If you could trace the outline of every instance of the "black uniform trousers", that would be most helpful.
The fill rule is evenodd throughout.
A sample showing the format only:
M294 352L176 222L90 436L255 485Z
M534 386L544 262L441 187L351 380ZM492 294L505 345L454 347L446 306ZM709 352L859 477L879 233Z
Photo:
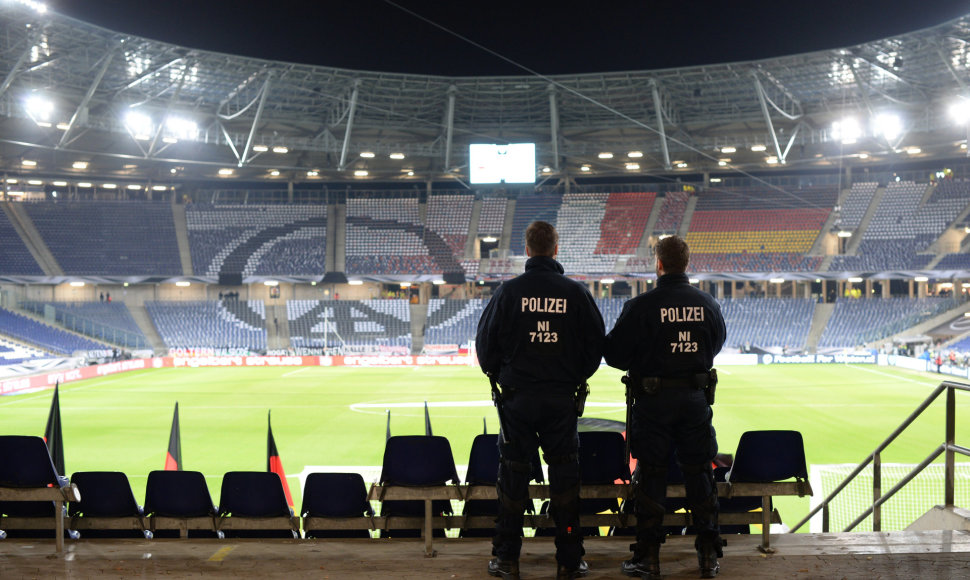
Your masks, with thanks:
M683 472L688 506L699 538L712 539L718 536L717 512L718 508L717 493L713 475L712 462L717 452L717 444L712 421L713 414L703 390L687 387L668 387L651 394L637 393L633 409L631 436L631 452L639 460L639 477L634 480L634 502L637 519L637 542L641 545L662 543L664 539L662 524L666 494L667 474L672 449L676 449L679 464Z
M573 392L552 394L518 390L513 393L507 388L505 392L503 427L508 443L503 443L503 437L499 437L500 462L497 486L500 508L493 545L493 555L505 560L518 561L522 544L524 511L531 501L528 492L531 470L530 460L541 446L547 465L550 484L550 513L556 524L555 546L557 563L570 568L576 568L585 553L579 521L579 501L580 475L578 453L577 417Z

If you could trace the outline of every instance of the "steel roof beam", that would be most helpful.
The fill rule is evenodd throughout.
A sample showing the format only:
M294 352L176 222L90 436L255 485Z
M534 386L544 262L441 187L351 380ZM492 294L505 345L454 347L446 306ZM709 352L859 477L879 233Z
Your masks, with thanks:
M347 123L338 166L338 171L344 171L346 167L346 162L350 139L355 116L361 80L356 78L353 85L348 112Z
M56 148L60 148L68 143L68 138L82 112L86 109L98 87L101 83L116 52L112 51L105 55L103 62L96 75L87 92L77 107L61 137Z

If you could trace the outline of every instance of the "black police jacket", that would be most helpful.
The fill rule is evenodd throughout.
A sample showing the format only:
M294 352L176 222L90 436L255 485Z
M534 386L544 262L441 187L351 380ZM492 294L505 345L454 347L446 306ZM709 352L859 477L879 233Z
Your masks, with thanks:
M527 260L524 274L501 284L485 308L479 322L476 339L476 348L482 370L496 378L500 384L517 388L547 389L553 391L564 389L573 390L598 370L602 355L604 323L595 301L585 286L564 276L562 266L551 257L537 256Z
M604 355L607 364L618 369L627 370L645 377L684 377L692 374L705 372L712 368L714 356L721 350L726 338L726 327L718 304L711 295L690 285L687 274L665 274L658 279L657 287L626 302L614 327L607 336Z

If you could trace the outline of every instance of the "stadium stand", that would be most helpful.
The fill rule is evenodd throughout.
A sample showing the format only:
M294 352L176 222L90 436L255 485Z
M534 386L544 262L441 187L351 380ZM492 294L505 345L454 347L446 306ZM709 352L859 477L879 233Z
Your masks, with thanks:
M0 307L0 333L58 354L69 355L77 351L108 350L108 346L43 323Z
M204 203L188 205L186 209L186 220L194 273L198 275L216 276L220 273L240 273L244 275L317 275L325 272L327 209L326 205L216 205Z
M511 233L510 250L512 254L521 256L525 255L524 247L525 245L524 236L526 228L531 222L539 220L548 222L557 227L557 215L563 200L563 195L556 193L536 193L522 195L518 197L513 216Z
M171 302L147 301L145 307L166 346L171 349L221 349L229 351L240 350L255 352L266 351L265 304L260 300L241 301L235 300L215 301L193 301Z
M601 225L605 216L608 193L567 193L562 196L562 201L556 220L557 228L567 234L560 237L558 258L567 273L609 273L615 271L615 255L594 254L600 243Z
M15 365L30 361L43 359L51 356L41 350L25 346L4 338L0 335L0 366Z
M654 233L659 234L675 234L679 228L686 212L688 201L690 196L689 192L681 191L676 191L672 192L667 192L664 196L664 201L654 228Z
M426 219L428 228L440 235L457 259L463 258L474 204L474 196L466 194L448 194L444 195L432 195L428 197Z
M452 300L436 298L429 299L426 328L424 338L424 345L463 345L475 337L478 322L485 305L486 301L481 299L468 299Z
M46 302L28 301L21 304L22 308L39 316L45 316L45 307L53 308L55 321L66 328L93 338L114 344L135 348L142 348L148 346L148 340L124 303L120 302Z
M792 351L800 351L805 348L816 302L812 299L768 298L739 298L719 300L727 329L726 347L739 348L746 346L755 346L765 348L779 347Z
M371 352L409 354L411 349L410 311L407 299L386 300L288 300L286 305L291 344L295 347L312 348L341 348L345 353L358 352Z
M16 275L44 275L43 270L33 257L7 216L6 212L0 211L0 240L3 240L3 252L0 252L0 273Z
M850 190L842 204L839 219L835 225L840 229L846 231L855 231L860 225L868 209L877 190L878 186L878 182L858 182L853 184Z
M864 299L838 298L834 311L818 342L818 348L854 348L866 343L880 339L915 325L957 305L957 299L932 297L924 298L908 298L899 297L884 299Z
M484 197L482 201L478 227L478 235L489 235L502 236L504 225L508 200L504 197Z
M606 210L600 225L600 239L595 250L595 254L621 255L636 253L643 236L656 199L656 193L648 192L615 192L609 194L606 204Z
M171 205L166 203L113 201L67 202L24 203L24 209L66 275L181 275L182 271Z

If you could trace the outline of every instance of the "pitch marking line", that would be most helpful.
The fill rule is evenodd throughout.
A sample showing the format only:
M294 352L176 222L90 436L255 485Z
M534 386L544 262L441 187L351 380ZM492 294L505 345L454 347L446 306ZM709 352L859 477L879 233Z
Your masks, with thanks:
M234 546L226 546L216 551L208 560L212 562L221 562L234 548Z
M424 408L425 402L421 401L419 402L377 403L356 403L350 405L350 409L356 412L368 413L372 413L371 409L377 409L381 411L393 408ZM489 400L484 400L480 401L449 401L427 402L428 408L454 408L477 407L493 407L493 402ZM625 407L625 403L621 402L587 402L586 407L593 407L621 408Z
M925 386L936 386L938 383L930 382L926 382L889 373L859 366L851 365L845 365L850 368L892 378L897 380L914 383Z

